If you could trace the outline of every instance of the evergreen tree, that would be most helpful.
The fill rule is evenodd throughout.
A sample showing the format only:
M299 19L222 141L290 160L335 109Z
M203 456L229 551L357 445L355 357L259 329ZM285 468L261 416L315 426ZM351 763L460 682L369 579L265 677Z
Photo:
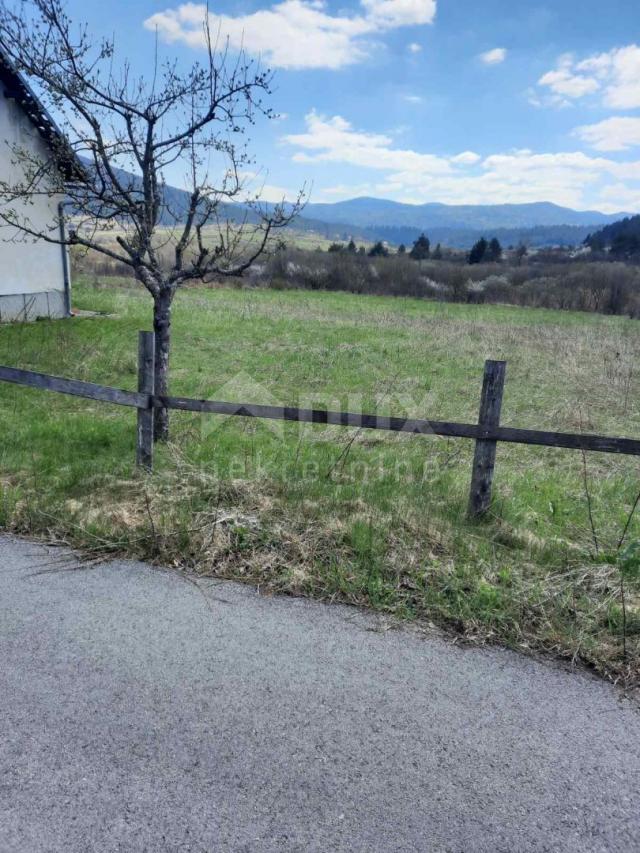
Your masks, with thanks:
M353 254L356 253L357 248L355 243L353 239L351 239L348 244L347 249L348 252Z
M485 261L489 245L486 239L483 237L475 243L470 252L468 258L469 264L480 264L484 259Z
M501 260L503 252L502 247L498 239L494 237L490 242L488 247L487 254L487 260L491 262L498 262Z
M605 243L601 236L598 234L593 235L589 234L585 240L583 245L590 247L593 252L603 252L606 247Z
M438 243L431 257L435 260L442 260L443 255L441 245L442 244Z
M387 257L389 253L382 241L377 241L369 251L368 253L369 257Z
M631 258L640 254L640 237L633 234L620 234L613 238L611 246L611 254L616 257L621 258Z
M329 246L327 251L330 253L335 253L343 251L343 244L334 242Z
M430 255L430 242L427 236L423 233L414 243L410 255L411 258L419 261L428 259Z
M397 253L399 255L403 255L406 253L406 249L405 245L402 243L398 246Z

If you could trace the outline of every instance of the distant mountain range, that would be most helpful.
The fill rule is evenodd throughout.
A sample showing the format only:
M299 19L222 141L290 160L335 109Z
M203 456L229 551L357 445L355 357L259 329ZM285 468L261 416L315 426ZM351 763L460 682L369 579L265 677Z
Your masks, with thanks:
M393 245L410 245L425 231L433 244L439 243L456 248L468 248L480 237L496 237L506 246L522 242L529 246L578 245L590 234L629 215L624 213L604 214L598 211L578 211L546 202L521 204L477 205L450 205L439 203L416 205L369 197L361 197L334 203L308 203L292 225L293 229L319 235L330 240L385 241ZM163 195L167 206L162 218L162 224L168 225L185 218L191 194L179 188L166 185ZM240 204L223 204L220 212L225 218L255 221L255 215ZM134 185L140 182L139 178L117 170L124 179L133 180Z
M625 213L605 214L598 211L577 211L546 202L522 204L482 205L449 205L438 203L419 205L405 204L387 200L363 197L330 204L308 203L294 227L307 231L315 231L328 239L384 240L395 245L402 243L410 245L424 230L433 242L457 248L468 248L481 236L496 237L505 245L524 243L529 246L580 245L590 233L624 217Z
M604 214L597 211L577 211L546 202L521 204L477 205L450 205L438 203L415 205L374 198L362 197L329 204L311 203L306 206L303 216L329 223L350 224L362 227L408 227L421 230L439 228L459 230L483 230L530 228L556 226L602 226L620 219L628 213Z
M299 217L292 226L296 230L317 235L336 242L347 242L351 239L364 242L385 241L394 246L402 244L410 247L423 231L428 235L433 245L440 243L444 246L461 249L468 249L481 237L497 237L504 246L514 246L523 243L530 247L575 246L582 244L589 235L598 229L599 225L576 226L572 225L543 226L514 228L486 228L482 229L456 228L421 228L386 226L363 227L347 224L339 224Z

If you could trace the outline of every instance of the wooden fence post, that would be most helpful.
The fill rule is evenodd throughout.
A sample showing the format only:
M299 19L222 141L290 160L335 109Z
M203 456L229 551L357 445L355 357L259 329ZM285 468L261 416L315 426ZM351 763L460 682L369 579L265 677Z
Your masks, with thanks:
M491 493L496 454L496 440L477 439L475 447L468 510L469 518L476 518L487 512L491 502ZM499 426L507 362L486 360L485 365L479 416L479 426L489 430Z
M153 332L140 331L138 345L138 391L153 396L155 387L155 338ZM137 465L149 471L153 468L154 425L154 410L152 405L137 409L137 448L136 459Z

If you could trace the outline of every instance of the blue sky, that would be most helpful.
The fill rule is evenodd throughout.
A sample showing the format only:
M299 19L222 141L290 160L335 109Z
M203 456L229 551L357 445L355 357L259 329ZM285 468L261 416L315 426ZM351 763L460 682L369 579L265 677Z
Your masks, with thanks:
M256 180L272 200L312 181L312 201L333 201L361 194L412 202L485 203L550 201L581 209L640 211L640 7L636 0L553 0L546 3L522 0L348 0L343 3L312 0L228 0L210 2L211 25L277 72L272 104L282 118L257 123L251 148L264 170ZM162 54L186 63L203 56L201 27L205 6L168 0L72 0L67 5L74 20L87 20L96 33L114 34L119 48L142 73L153 54L156 30Z

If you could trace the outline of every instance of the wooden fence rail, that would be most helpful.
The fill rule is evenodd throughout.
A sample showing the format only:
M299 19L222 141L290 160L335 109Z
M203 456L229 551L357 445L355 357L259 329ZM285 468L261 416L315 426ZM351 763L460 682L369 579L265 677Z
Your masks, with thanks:
M194 412L331 425L476 440L469 500L469 515L475 517L485 514L490 505L497 443L503 442L640 456L640 440L589 434L566 433L505 427L500 425L500 413L506 373L506 361L486 361L485 366L478 424L474 424L292 407L281 407L156 395L154 391L154 340L152 332L139 332L139 349L138 391L134 392L0 365L0 381L138 409L137 442L137 464L150 471L153 465L153 424L154 408L166 408Z

